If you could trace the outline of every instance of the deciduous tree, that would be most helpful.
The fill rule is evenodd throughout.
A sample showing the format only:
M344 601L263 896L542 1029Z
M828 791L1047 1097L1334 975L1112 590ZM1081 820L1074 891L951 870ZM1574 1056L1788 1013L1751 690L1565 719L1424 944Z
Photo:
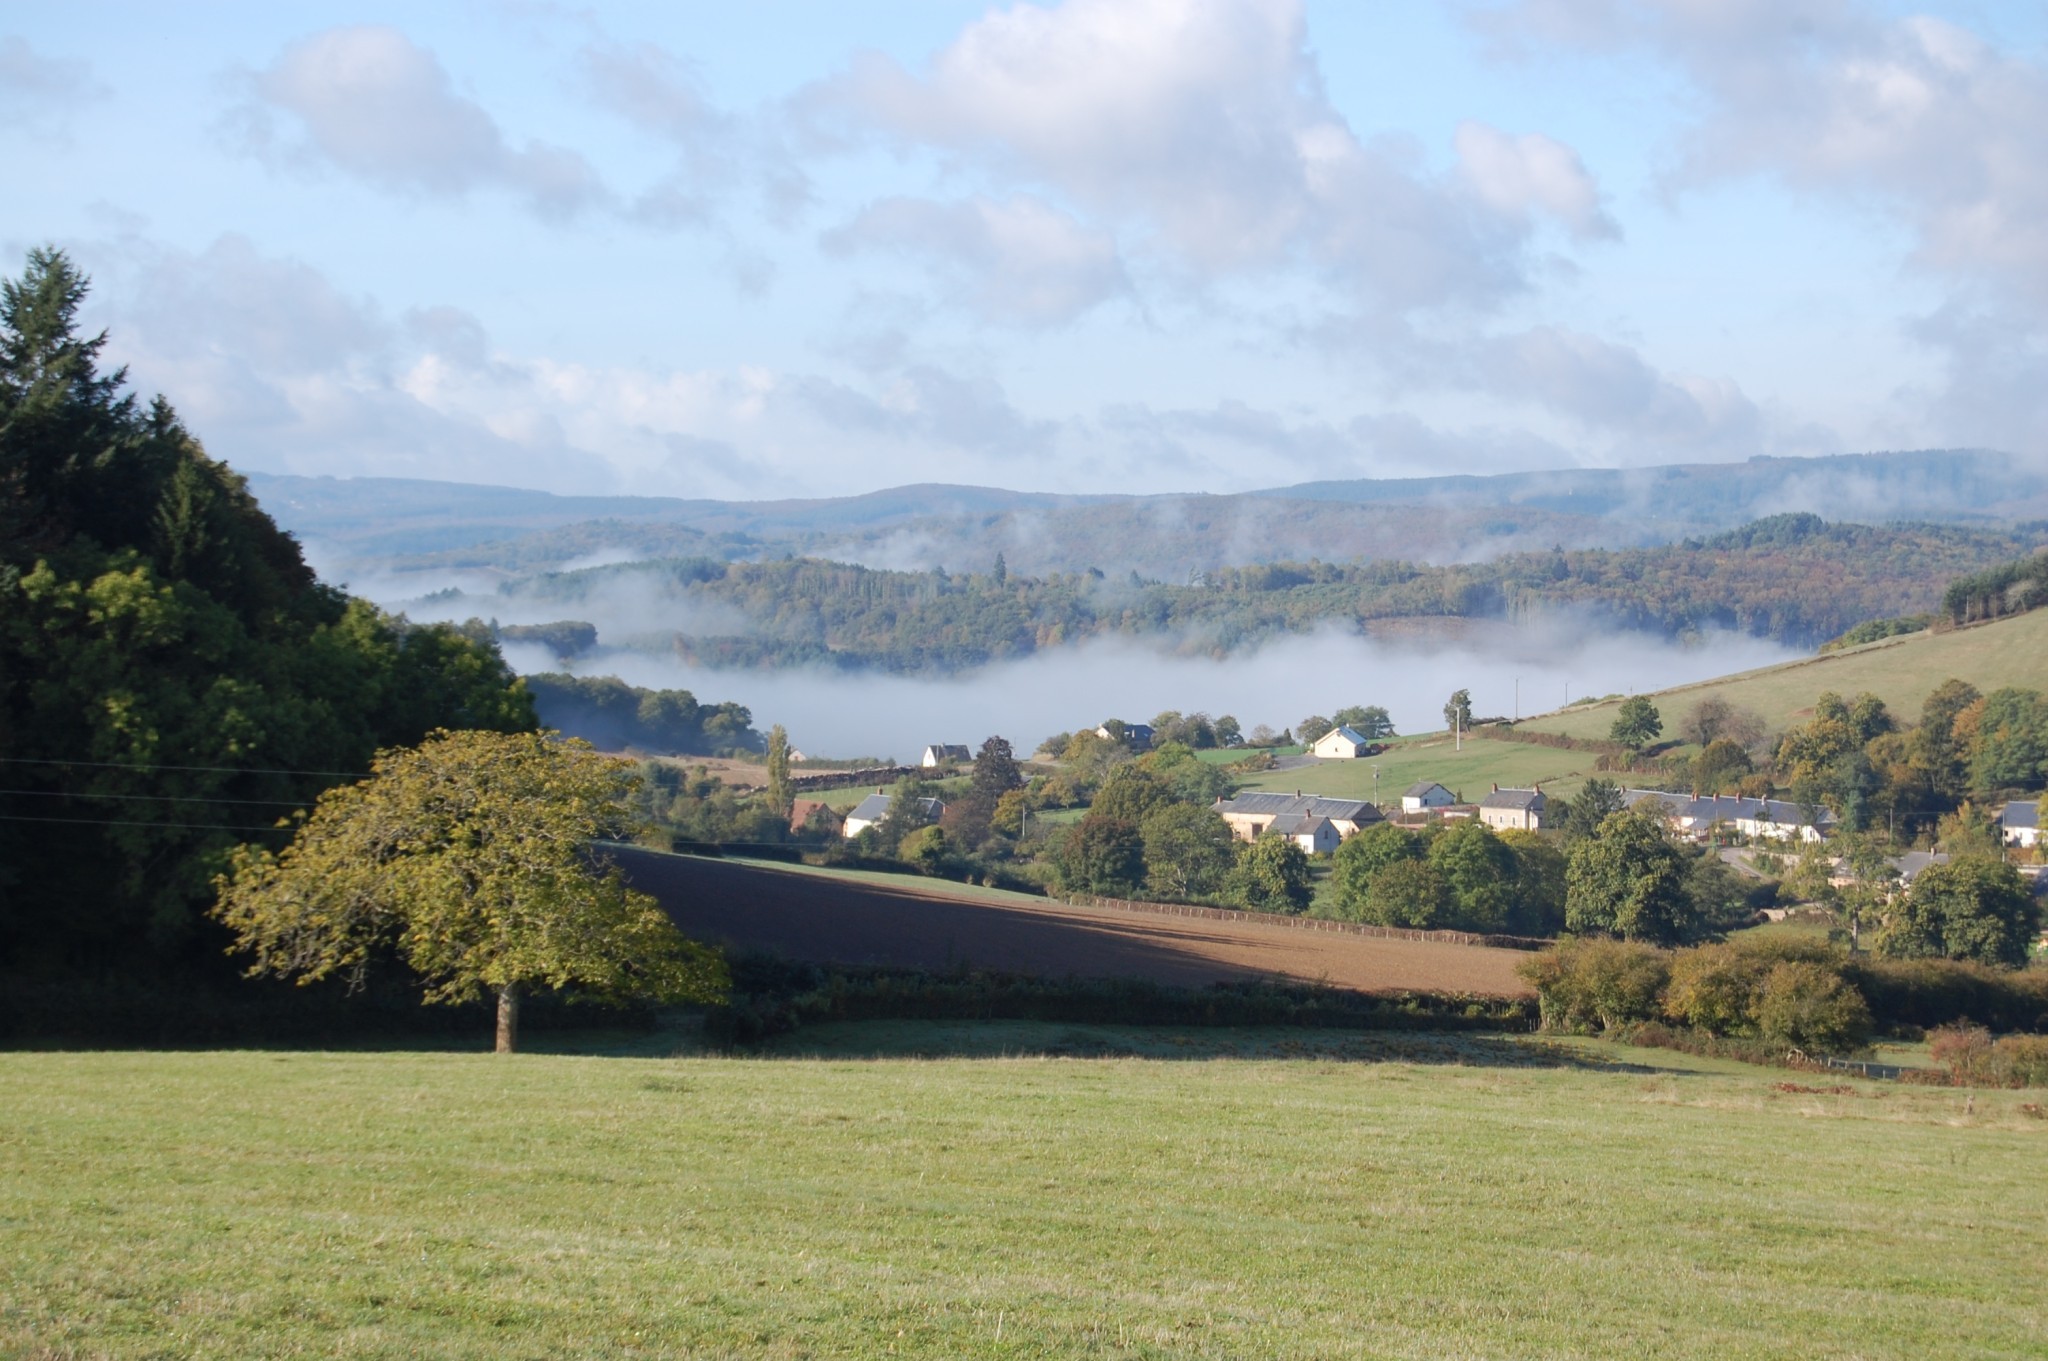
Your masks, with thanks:
M1909 893L1894 906L1875 942L1880 953L1898 957L1946 957L2017 968L2026 964L2029 950L2041 927L2041 910L2014 868L1986 855L1965 855L1921 871Z
M1576 932L1599 932L1655 944L1673 944L1687 939L1695 929L1694 907L1687 891L1685 856L1670 840L1661 822L1640 813L1620 812L1608 816L1594 836L1574 844L1568 858L1566 915L1568 928Z
M235 933L235 950L255 956L248 972L313 981L338 975L356 981L380 953L391 949L422 979L427 1002L455 1002L496 994L498 1052L516 1049L521 994L542 987L609 999L716 1000L727 986L723 963L715 952L686 940L649 897L630 890L592 844L616 830L633 771L578 742L532 733L441 732L414 749L380 752L369 780L328 790L280 854L243 847L220 880L216 916Z

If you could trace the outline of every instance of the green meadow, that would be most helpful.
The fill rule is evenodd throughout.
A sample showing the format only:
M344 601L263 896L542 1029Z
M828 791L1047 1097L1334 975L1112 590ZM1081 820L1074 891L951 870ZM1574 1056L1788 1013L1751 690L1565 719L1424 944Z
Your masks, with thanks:
M17 1052L0 1055L0 1355L52 1358L125 1357L1909 1357L2039 1357L2048 1319L2039 1266L2048 1247L2041 1093L1957 1091L1821 1079L1659 1053L1524 1039L1123 1029L1010 1023L823 1027L766 1056L692 1054L678 1035L640 1036L611 1053Z
M1901 720L1917 722L1924 697L1949 678L1962 678L1986 692L2010 685L2038 689L2048 685L2048 610L2037 610L1993 622L1950 631L1911 634L1833 653L1660 692L1654 697L1672 737L1678 720L1701 699L1713 694L1761 715L1774 732L1809 718L1818 695L1831 689L1849 698L1864 692L1876 693ZM1605 738L1614 721L1619 700L1571 708L1523 720L1520 727L1586 738Z

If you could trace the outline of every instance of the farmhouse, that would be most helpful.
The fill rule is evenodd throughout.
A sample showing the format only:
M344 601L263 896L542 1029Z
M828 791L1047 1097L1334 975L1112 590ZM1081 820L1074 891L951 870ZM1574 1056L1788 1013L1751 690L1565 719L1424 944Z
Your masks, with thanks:
M793 832L802 832L815 821L834 830L840 830L841 815L822 800L798 798L793 800L791 806L790 827Z
M1625 807L1661 815L1677 832L1695 839L1704 839L1716 825L1752 838L1814 842L1830 836L1838 823L1833 812L1824 808L1810 808L1787 801L1731 796L1697 796L1661 790L1622 790Z
M2000 815L2000 827L2005 844L2025 848L2034 848L2038 841L2038 801L2014 801L2006 804Z
M1489 827L1497 831L1510 829L1534 831L1542 827L1547 801L1539 787L1527 789L1503 789L1496 784L1479 805L1479 818Z
M1106 740L1121 740L1135 750L1146 750L1152 746L1155 734L1152 725L1141 723L1126 723L1119 720L1110 720L1095 729L1095 735ZM1121 733L1111 727L1111 723L1116 723Z
M1379 749L1366 738L1348 725L1340 725L1316 740L1310 747L1310 754L1321 759L1355 759L1373 754Z
M920 763L923 768L932 768L970 761L972 756L968 746L953 744L931 744L924 748Z
M1335 850L1343 838L1328 817L1304 814L1283 814L1273 820L1266 834L1283 836L1293 841L1309 854L1329 853Z
M843 827L843 836L847 839L854 839L863 831L880 824L887 815L894 797L885 791L879 791L864 798L846 817ZM944 803L937 798L925 797L917 800L916 819L920 824L929 825L938 821L944 810Z
M1440 784L1425 781L1414 784L1402 794L1402 812L1407 813L1422 813L1453 806L1457 801L1455 796Z
M1313 847L1303 841L1304 849L1326 849L1369 825L1384 820L1378 808L1366 801L1277 793L1248 793L1213 805L1239 839L1253 842L1270 829L1300 839L1306 821L1290 821L1284 829L1280 820L1289 819L1325 822L1334 838L1327 847ZM1308 836L1322 836L1320 832L1309 830Z

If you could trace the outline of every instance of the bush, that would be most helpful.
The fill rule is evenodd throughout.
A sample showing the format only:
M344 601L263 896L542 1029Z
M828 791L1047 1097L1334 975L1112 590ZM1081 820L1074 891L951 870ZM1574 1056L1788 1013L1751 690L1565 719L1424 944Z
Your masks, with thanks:
M1670 977L1670 957L1664 952L1642 944L1602 938L1569 940L1516 966L1518 974L1537 988L1544 1029L1586 1033L1596 1029L1613 1030L1659 1017L1660 997Z
M1990 1032L1982 1026L1963 1024L1943 1027L1930 1034L1930 1054L1956 1085L2011 1087L2048 1086L2048 1036L2013 1035L1994 1040Z
M1663 1009L1667 1017L1718 1036L1759 1034L1758 1007L1768 979L1775 968L1788 963L1811 965L1840 978L1842 959L1832 948L1819 942L1783 937L1741 940L1678 951L1672 958L1670 983L1666 990Z
M1842 1052L1861 1048L1869 1039L1873 1022L1865 999L1828 964L1809 962L1786 962L1771 968L1758 994L1753 1014L1756 1033L1769 1043L1822 1052Z

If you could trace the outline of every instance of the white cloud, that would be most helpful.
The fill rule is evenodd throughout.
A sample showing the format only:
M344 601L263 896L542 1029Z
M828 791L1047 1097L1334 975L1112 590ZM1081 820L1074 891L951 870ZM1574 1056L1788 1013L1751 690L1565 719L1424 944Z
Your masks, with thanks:
M92 80L88 64L82 60L49 57L39 54L24 38L11 35L0 39L0 128L49 129L60 125L62 116L101 91Z
M951 298L989 321L1041 326L1068 321L1129 287L1112 235L1084 225L1040 199L1019 194L1001 202L981 197L946 204L898 196L867 205L852 221L824 236L826 250L843 255L858 251L893 251L930 264Z
M488 187L512 193L545 218L565 219L606 202L609 197L596 172L579 153L534 139L516 148L484 108L456 94L438 60L394 28L378 26L332 28L289 47L270 67L247 78L250 100L232 116L250 150L272 159L325 163L386 191L432 197L457 197ZM279 133L279 114L286 115L300 136Z
M1028 185L1147 242L1171 261L1206 276L1310 266L1364 303L1405 308L1489 304L1525 286L1523 257L1534 211L1563 215L1574 232L1591 232L1598 220L1568 172L1591 184L1574 155L1555 142L1513 143L1524 187L1508 201L1498 168L1477 193L1464 177L1428 173L1405 140L1359 137L1326 99L1296 0L1070 0L1054 9L1024 3L978 19L916 75L880 55L863 58L845 76L809 91L803 102L817 117L938 151L1010 185Z
M1917 394L1936 437L1957 441L1995 440L2038 448L2041 410L2039 383L2018 374L2048 341L2048 107L2048 64L2000 50L1964 27L1930 16L1895 17L1851 0L1612 0L1597 6L1530 0L1481 17L1483 27L1518 42L1560 42L1598 50L1648 48L1687 76L1696 95L1670 184L1679 191L1735 177L1762 176L1860 212L1875 211L1902 228L1911 245L1905 264L1949 290L1949 301L1928 316L1907 321L1907 333L1936 351L1947 373L1947 389Z
M1597 186L1573 148L1541 134L1512 135L1470 119L1459 126L1455 142L1462 171L1481 199L1504 215L1528 216L1537 208L1549 213L1580 238L1618 238L1619 228L1603 208Z

